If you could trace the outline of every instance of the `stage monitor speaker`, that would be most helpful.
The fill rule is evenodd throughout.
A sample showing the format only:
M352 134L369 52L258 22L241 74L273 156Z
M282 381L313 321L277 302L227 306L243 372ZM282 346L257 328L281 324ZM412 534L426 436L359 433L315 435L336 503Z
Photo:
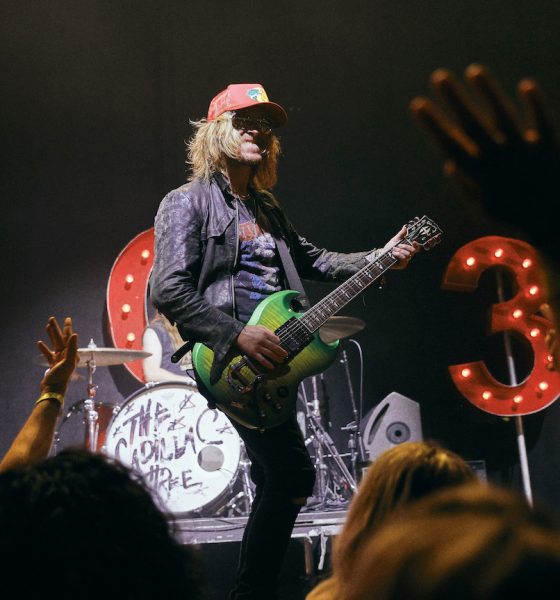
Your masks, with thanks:
M367 459L372 462L383 452L401 443L408 441L423 441L420 411L420 404L396 392L392 392L382 400L379 404L366 414L362 421L362 438Z

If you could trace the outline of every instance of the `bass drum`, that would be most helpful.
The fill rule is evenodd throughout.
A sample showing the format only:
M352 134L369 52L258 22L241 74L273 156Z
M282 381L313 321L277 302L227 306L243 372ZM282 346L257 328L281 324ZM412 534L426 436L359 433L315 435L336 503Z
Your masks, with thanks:
M241 450L241 441L236 431L223 413L215 409L209 409L205 398L192 387L182 383L164 382L147 385L128 398L114 417L109 426L103 451L141 474L160 500L164 510L177 515L190 515L211 516L219 507L220 502L233 487L238 472Z

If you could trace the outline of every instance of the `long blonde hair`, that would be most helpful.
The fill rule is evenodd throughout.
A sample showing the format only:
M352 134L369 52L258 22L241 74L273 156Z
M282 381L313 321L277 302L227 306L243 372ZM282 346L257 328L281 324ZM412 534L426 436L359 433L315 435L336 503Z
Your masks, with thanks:
M201 179L208 181L214 172L226 172L226 158L238 158L241 139L241 134L232 126L232 119L233 113L228 111L211 121L204 119L190 122L195 129L195 133L187 143L187 164L192 172L188 180ZM256 190L267 190L273 187L277 180L277 164L281 149L279 140L275 135L271 134L268 141L268 145L263 159L255 168L251 183Z
M177 326L171 323L167 317L161 313L158 312L154 320L154 321L161 320L166 331L170 339L173 349L176 350L180 348L185 342L179 333ZM178 365L184 369L192 368L192 355L190 350L183 356Z
M334 575L342 581L349 577L356 557L373 532L398 507L428 495L436 490L475 480L476 476L469 466L460 456L444 448L434 441L402 443L382 453L372 464L361 482L356 495L351 503L343 529L333 545L333 563Z
M392 515L361 550L353 567L352 577L348 578L337 596L338 600L423 600L427 599L450 600L463 599L478 600L520 598L553 598L560 585L560 529L558 516L542 504L533 508L519 492L495 486L471 483L438 492Z
M172 342L174 350L176 350L184 344L185 342L181 337L176 326L171 323L164 315L160 313L160 316L164 326Z

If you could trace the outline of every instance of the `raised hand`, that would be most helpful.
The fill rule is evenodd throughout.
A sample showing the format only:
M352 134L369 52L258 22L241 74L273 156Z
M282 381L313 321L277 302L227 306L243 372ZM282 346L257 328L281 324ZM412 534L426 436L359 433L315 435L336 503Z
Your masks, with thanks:
M42 393L49 392L64 394L66 390L69 380L76 366L78 359L77 349L78 337L73 331L72 319L68 316L64 322L62 331L55 317L50 317L46 326L46 330L52 346L52 350L42 341L37 341L37 346L47 360L50 366L40 384Z
M523 79L516 87L522 110L506 95L485 66L474 64L467 68L464 75L465 83L461 82L447 69L438 69L432 73L430 81L437 98L437 103L425 97L415 97L410 106L413 117L438 145L444 156L444 172L458 182L469 198L477 203L492 218L521 228L536 241L552 234L554 225L548 214L554 210L560 194L560 148L538 84L532 79Z
M19 467L33 464L47 457L51 447L62 402L43 401L40 396L32 411L0 463L0 472ZM52 346L52 350L42 341L37 342L38 347L49 363L50 367L44 376L40 384L41 396L45 394L64 394L69 380L75 368L78 359L77 348L77 334L73 332L71 319L66 317L62 331L54 317L50 317L46 326L47 332Z

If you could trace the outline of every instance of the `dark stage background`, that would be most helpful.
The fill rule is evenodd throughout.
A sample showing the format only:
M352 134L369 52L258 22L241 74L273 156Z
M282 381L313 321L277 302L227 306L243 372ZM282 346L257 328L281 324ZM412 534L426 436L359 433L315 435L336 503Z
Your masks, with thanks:
M521 487L514 424L478 411L459 395L448 376L448 365L484 358L497 376L507 383L501 340L485 336L487 309L496 299L494 280L490 274L473 295L441 290L441 278L450 258L460 246L483 235L522 236L486 221L462 204L455 189L441 177L441 159L408 115L408 103L415 95L428 93L427 78L433 69L444 65L460 73L471 62L487 63L512 94L519 79L531 74L541 82L553 107L560 107L558 3L541 0L457 0L281 1L266 3L56 1L44 1L2 2L1 27L3 161L2 166L2 312L0 453L5 451L32 407L43 369L32 362L48 316L73 316L83 347L93 338L99 346L111 344L106 332L105 297L110 268L121 250L135 235L150 227L162 196L185 181L184 141L190 134L188 120L204 116L210 99L230 82L261 82L273 100L287 108L290 123L280 133L284 151L276 193L301 233L319 245L342 251L356 251L382 244L414 215L429 214L445 231L443 242L429 253L416 257L408 270L391 274L385 290L370 289L344 312L365 319L368 327L355 337L364 352L364 410L369 410L394 390L420 403L425 437L435 438L471 460L486 460L489 477L515 487ZM559 406L555 405L524 419L533 489L536 498L557 506L560 501ZM119 403L141 387L122 366L97 369L98 398ZM327 378L335 428L350 421L347 381L334 369ZM211 558L224 576L214 585L219 599L234 571L234 546ZM85 397L86 380L73 382L66 405ZM358 390L359 359L354 345L348 345L354 387ZM317 284L308 286L314 300L332 288ZM345 445L345 434L334 433L339 444ZM297 565L286 577L298 578ZM292 548L299 566L299 548Z

